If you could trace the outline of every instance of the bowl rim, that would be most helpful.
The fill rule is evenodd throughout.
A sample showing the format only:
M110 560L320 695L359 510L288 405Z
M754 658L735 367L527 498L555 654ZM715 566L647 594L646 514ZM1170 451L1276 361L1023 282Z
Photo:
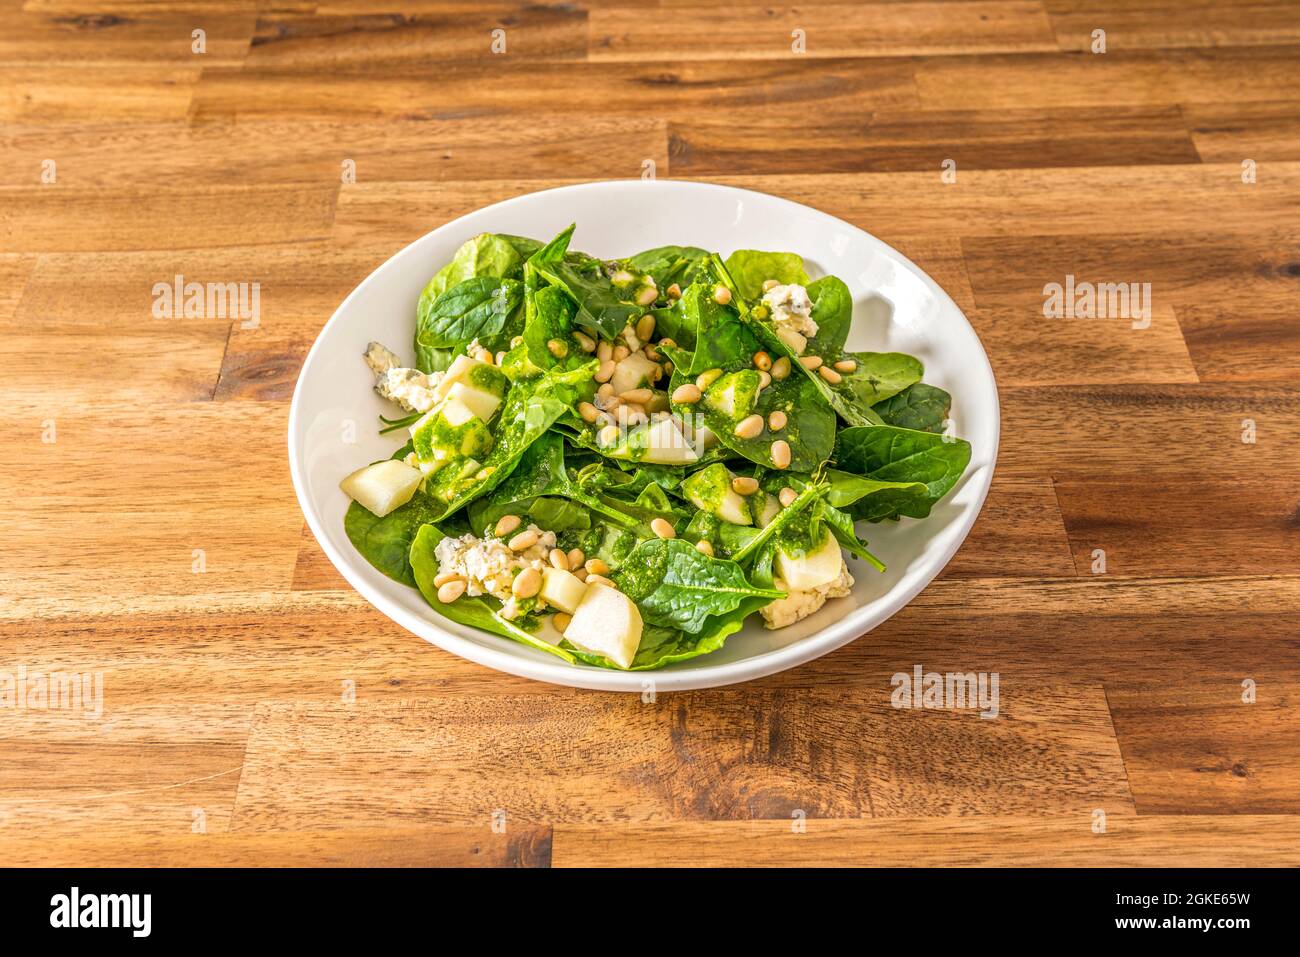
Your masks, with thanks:
M513 675L569 687L626 692L689 690L730 685L757 679L815 660L865 635L904 608L941 573L968 536L985 503L997 464L1001 429L1000 397L996 377L983 344L964 312L936 281L899 251L862 228L816 208L780 196L736 186L692 180L655 180L605 180L574 183L521 194L467 212L404 244L352 289L319 331L300 368L291 400L287 426L290 473L298 503L316 540L332 564L356 592L381 613L416 636L462 658ZM353 561L335 548L320 515L308 496L303 470L305 430L299 429L303 388L331 328L340 323L354 299L412 247L439 233L457 230L467 220L548 194L648 188L719 192L789 205L823 218L828 223L861 234L876 250L897 260L912 272L940 302L953 310L973 335L980 348L971 361L981 363L991 385L991 440L987 468L971 478L978 483L973 501L957 521L961 527L930 572L904 588L882 593L883 604L860 608L805 638L735 661L675 671L672 666L650 671L627 671L532 660L460 637L442 626L435 618L416 615L370 588ZM868 625L855 620L858 616L872 619Z

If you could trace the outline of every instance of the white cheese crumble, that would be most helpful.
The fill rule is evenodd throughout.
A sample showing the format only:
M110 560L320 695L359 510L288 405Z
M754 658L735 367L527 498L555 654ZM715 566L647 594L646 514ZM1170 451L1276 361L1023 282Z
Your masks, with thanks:
M492 537L480 538L469 533L458 538L446 537L435 547L435 556L439 564L439 574L455 574L467 581L466 594L472 597L491 595L503 602L502 616L514 618L519 612L510 587L518 571L530 567L542 570L548 565L547 557L556 544L556 533L542 530L531 524L526 528L539 534L535 544L519 552L511 550L505 540ZM546 607L539 597L538 608Z
M434 392L443 377L442 372L423 373L416 369L402 367L400 357L380 343L370 342L363 357L367 365L376 375L376 392L382 397L398 404L411 411L426 413L437 403L437 397Z
M768 629L784 628L813 614L823 606L828 598L844 597L850 594L854 581L845 562L841 558L841 572L837 579L813 589L801 591L789 591L786 598L773 601L760 609ZM783 582L779 578L773 583L777 589L786 590Z
M435 391L443 376L442 372L422 373L418 370L409 368L391 368L378 375L375 388L378 394L412 411L423 413L428 412L439 401Z
M776 285L762 296L763 301L771 310L771 322L778 336L797 353L803 353L807 339L816 335L818 330L817 323L811 319L812 304L805 287L798 284Z

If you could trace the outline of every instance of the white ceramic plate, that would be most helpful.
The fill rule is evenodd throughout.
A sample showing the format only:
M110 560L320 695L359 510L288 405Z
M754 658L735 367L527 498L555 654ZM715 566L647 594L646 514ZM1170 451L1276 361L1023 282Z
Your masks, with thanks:
M714 687L754 679L808 662L866 633L899 610L938 574L968 534L989 490L999 439L999 403L993 372L978 337L958 307L930 277L888 245L844 221L802 205L765 194L705 183L633 180L582 184L520 196L466 215L421 237L380 266L348 296L320 333L302 368L288 419L292 479L309 526L335 567L374 606L409 631L454 654L505 672L568 686L640 692L649 679L661 691ZM817 614L789 628L768 632L757 615L718 652L655 671L628 673L566 663L540 651L440 618L417 592L373 570L345 537L342 520L349 500L337 486L341 478L364 463L388 457L400 441L376 434L377 416L395 411L373 392L373 375L360 358L370 340L383 342L413 364L412 340L417 299L428 280L466 239L487 230L546 239L576 221L572 248L611 259L665 244L695 245L727 254L737 248L796 251L804 257L812 276L833 273L849 284L855 303L850 349L906 352L924 361L925 380L952 393L954 433L972 442L972 460L963 478L927 519L859 526L873 552L889 566L882 576L859 561L849 563L857 583L850 597L830 600ZM355 423L355 442L345 442L348 422Z

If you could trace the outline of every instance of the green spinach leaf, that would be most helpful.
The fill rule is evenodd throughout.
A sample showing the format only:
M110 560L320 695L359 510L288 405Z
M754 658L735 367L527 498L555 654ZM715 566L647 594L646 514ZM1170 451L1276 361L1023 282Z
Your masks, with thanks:
M918 431L942 433L951 408L951 396L943 389L921 382L917 382L890 398L879 402L872 407L885 424Z
M696 634L702 629L708 615L732 612L745 598L764 598L771 600L784 597L784 593L773 589L759 589L749 583L739 565L729 560L712 558L701 553L693 545L679 539L655 539L639 544L615 578L621 590L636 603L646 621L659 626L678 628L687 633Z
M918 483L926 488L923 494L879 493L865 497L850 507L855 518L874 521L901 516L923 518L928 516L934 504L952 489L970 461L971 449L968 442L942 435L887 426L869 426L843 429L837 437L834 460L840 470L882 482L903 483Z
M809 278L805 270L802 257L795 253L748 250L736 250L725 261L726 270L736 282L738 291L746 298L752 300L761 298L763 282L773 278L782 284L808 285Z

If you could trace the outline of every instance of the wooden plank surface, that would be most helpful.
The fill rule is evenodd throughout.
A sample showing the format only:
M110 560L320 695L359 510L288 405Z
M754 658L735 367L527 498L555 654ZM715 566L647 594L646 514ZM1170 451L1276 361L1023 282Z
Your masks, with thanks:
M784 5L602 2L184 2L28 0L6 5L0 36L0 484L0 674L76 672L103 689L98 709L0 708L0 850L9 864L733 865L1296 865L1300 833L1300 384L1300 3L1019 0ZM302 360L329 313L374 267L420 234L490 202L569 182L644 175L715 180L786 196L843 217L901 249L947 289L978 330L1000 382L1004 428L996 478L976 527L943 574L892 620L817 662L740 687L641 699L542 686L459 660L400 630L350 590L303 525L283 449L289 398ZM152 287L180 274L193 281L260 282L261 320L154 317ZM998 712L894 707L895 675L929 671L999 674ZM1150 320L1049 318L1043 287L1068 280L1150 284ZM193 52L191 30L203 25L207 51Z

